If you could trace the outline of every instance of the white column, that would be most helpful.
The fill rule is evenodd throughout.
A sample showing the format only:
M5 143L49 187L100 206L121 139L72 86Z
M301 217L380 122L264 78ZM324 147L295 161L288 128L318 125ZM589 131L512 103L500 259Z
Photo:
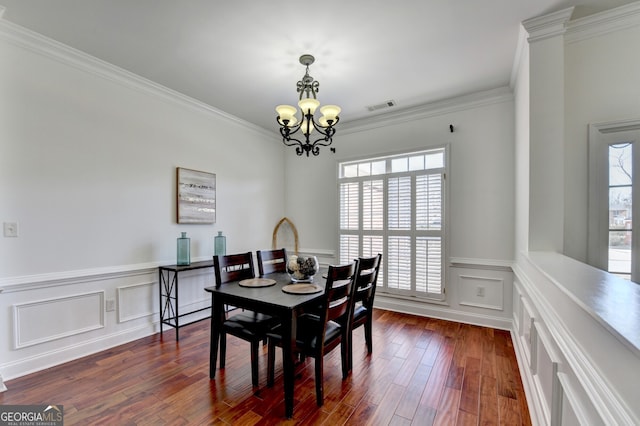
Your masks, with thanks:
M529 90L530 138L529 250L542 250L562 253L564 242L564 158L565 154L564 131L564 31L574 9L570 8L543 17L533 18L522 23L529 36L530 86Z

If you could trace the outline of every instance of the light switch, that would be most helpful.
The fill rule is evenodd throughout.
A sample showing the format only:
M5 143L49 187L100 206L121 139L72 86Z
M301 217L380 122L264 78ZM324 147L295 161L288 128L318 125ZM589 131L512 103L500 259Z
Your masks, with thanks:
M4 237L18 237L18 223L14 222L3 222Z

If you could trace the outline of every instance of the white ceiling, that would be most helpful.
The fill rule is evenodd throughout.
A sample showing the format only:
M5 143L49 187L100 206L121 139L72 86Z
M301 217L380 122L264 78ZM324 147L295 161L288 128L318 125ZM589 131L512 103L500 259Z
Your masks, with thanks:
M579 17L633 2L629 0L385 0L328 0L315 3L275 0L181 0L0 0L5 9L3 18L80 50L259 126L277 132L274 105L297 103L296 83L305 73L298 61L300 54L309 53L317 58L309 73L321 83L318 98L322 104L339 104L342 108L341 120L345 122L372 116L366 107L394 99L397 110L434 101L509 85L521 21L576 5L573 17Z

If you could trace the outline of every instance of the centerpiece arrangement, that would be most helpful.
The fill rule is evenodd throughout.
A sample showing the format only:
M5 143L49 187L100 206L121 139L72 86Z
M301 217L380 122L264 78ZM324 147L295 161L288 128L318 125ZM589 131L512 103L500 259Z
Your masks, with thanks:
M309 282L313 281L313 276L319 271L319 264L316 256L310 256L306 258L301 256L291 255L288 257L287 270L292 282L296 283L299 282Z

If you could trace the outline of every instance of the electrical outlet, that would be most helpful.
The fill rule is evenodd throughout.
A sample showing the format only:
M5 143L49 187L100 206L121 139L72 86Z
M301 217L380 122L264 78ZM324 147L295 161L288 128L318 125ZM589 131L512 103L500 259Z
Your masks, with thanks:
M478 286L477 288L476 295L479 297L484 297L485 295L485 287L481 286Z
M110 299L106 300L106 311L109 312L115 311L115 303L116 303L114 299Z
M14 222L4 222L3 225L4 237L18 237L18 223Z

